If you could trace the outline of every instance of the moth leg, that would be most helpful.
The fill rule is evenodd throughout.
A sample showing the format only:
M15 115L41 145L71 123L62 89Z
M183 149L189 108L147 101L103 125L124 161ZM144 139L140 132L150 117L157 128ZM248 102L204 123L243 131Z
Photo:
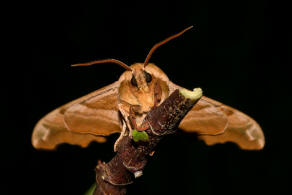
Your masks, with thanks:
M121 99L119 104L118 102L118 106L119 110L121 113L123 117L123 119L124 119L129 130L132 130L131 124L128 118L129 116L130 104L122 100Z
M144 131L149 128L149 125L147 124L145 124L141 126L138 125L136 121L136 115L141 112L141 106L139 105L132 105L127 102L123 100L120 100L120 102L118 105L120 111L126 121L126 123L130 132L130 136L132 136L132 130L135 129L139 131Z
M116 141L114 145L114 152L118 151L117 150L118 145L120 141L124 136L128 136L127 125L125 121L123 119L122 122L122 130L119 137Z
M154 108L160 103L162 95L162 90L160 85L159 82L157 82L154 89Z
M138 129L138 126L136 122L136 118L135 116L140 107L139 105L130 105L129 112L130 110L129 115L129 120L133 129Z
M140 131L144 131L148 129L149 127L150 126L146 123L140 126L137 125L136 120L136 113L140 110L141 106L137 105L130 105L129 120L131 122L132 128L137 130Z

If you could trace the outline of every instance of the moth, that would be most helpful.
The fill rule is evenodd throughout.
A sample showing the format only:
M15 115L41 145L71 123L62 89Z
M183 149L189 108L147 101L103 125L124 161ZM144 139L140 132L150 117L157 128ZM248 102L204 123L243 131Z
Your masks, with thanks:
M120 133L120 136L131 135L132 130L135 129L142 132L146 128L141 125L144 118L149 111L164 101L174 90L183 88L170 81L167 75L157 66L149 62L150 58L155 50L167 42L183 34L193 26L191 26L176 34L175 34L156 44L152 47L143 63L136 63L130 66L116 59L111 59L99 60L81 64L76 64L72 66L88 66L100 63L116 63L127 70L121 75L118 81L111 84L64 105L54 110L39 120L33 131L32 138L32 143L35 148L40 149L54 149L58 145L62 143L68 143L85 147L93 141L100 142L105 142L108 135L115 133ZM199 101L188 113L179 124L179 128L184 131L194 133L208 145L227 142L235 142L240 148L250 150L258 150L263 148L265 143L264 135L260 126L255 120L238 110L207 97L203 96Z

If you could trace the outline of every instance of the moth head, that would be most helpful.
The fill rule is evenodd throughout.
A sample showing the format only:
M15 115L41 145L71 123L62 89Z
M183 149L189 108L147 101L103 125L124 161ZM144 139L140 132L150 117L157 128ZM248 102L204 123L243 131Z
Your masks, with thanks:
M149 87L154 79L153 80L152 72L150 73L148 69L147 71L142 63L137 63L133 65L132 64L131 69L132 69L130 77L131 77L130 82L129 82L132 87L137 88L137 90L141 90L145 92L149 92Z
M168 81L168 78L166 74L157 66L152 63L150 63L145 67L143 63L136 63L130 66L131 70L132 71L126 71L121 75L119 80L122 81L127 81L127 83L133 90L140 91L148 92L151 88L155 86L156 82L159 80Z
M167 83L169 80L166 74L157 66L151 63L150 63L145 67L143 63L135 63L129 67L133 70L129 71L125 71L121 76L119 80L120 81L119 94L120 99L127 102L132 105L140 105L141 107L139 113L147 112L154 106L155 102L159 103L167 97L169 91ZM160 92L159 96L156 96L156 92ZM159 97L159 99L155 98Z

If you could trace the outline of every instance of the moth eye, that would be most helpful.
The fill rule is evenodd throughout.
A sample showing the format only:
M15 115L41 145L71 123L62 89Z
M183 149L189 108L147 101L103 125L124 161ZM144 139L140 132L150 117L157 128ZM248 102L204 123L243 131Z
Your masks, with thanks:
M145 71L144 70L145 79L147 83L150 83L152 81L152 77L151 74Z
M138 86L137 83L137 81L135 77L133 75L131 79L131 84L136 87Z

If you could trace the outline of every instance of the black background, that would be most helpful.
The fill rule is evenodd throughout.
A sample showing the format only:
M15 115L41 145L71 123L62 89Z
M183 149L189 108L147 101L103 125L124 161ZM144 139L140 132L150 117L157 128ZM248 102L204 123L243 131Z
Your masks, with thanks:
M266 147L261 151L242 151L234 144L230 143L208 147L192 135L180 134L164 140L147 166L143 176L128 188L129 194L266 194L274 190L281 194L286 187L284 176L289 170L289 159L291 155L289 138L291 114L290 77L291 35L288 29L291 24L288 14L288 6L279 2L259 0L255 1L187 1L163 2L139 1L135 2L115 1L91 1L54 3L50 1L33 3L30 12L32 24L28 30L30 34L31 62L24 72L25 77L20 84L23 96L24 114L19 113L13 126L18 134L15 153L10 154L15 157L16 169L20 174L13 176L15 186L24 185L13 189L32 194L83 194L94 182L95 175L94 168L99 158L108 162L113 156L113 144L118 135L111 136L106 144L93 143L86 149L64 144L55 151L37 151L31 146L30 137L35 123L44 115L56 107L115 81L124 70L116 64L101 64L91 67L81 67L73 68L69 65L98 59L115 58L127 63L142 62L153 45L171 35L193 24L193 29L158 49L150 60L161 68L173 82L190 89L201 86L205 95L239 109L256 119L262 127L266 137ZM24 123L17 122L24 118Z

